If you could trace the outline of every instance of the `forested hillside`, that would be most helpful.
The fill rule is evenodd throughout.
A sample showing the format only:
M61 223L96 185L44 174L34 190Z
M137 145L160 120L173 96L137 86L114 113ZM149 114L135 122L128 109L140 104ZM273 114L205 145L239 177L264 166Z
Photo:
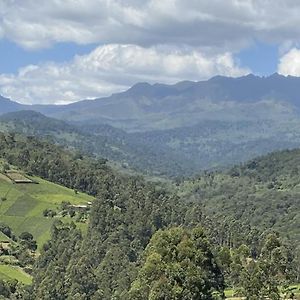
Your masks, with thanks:
M188 174L192 174L198 170L198 166L181 154L160 142L154 141L146 136L141 136L137 134L129 134L124 131L108 125L92 125L72 124L56 119L47 117L39 113L32 111L20 111L18 112L10 113L0 116L0 130L7 132L17 132L29 136L38 136L47 139L51 142L61 145L72 150L77 150L90 156L95 157L105 158L118 164L119 167L127 169L128 168L145 174L171 176Z
M9 163L35 175L83 192L96 196L89 219L88 231L85 235L73 224L55 223L52 232L52 239L44 245L34 267L33 286L18 287L17 292L22 294L24 299L180 299L222 299L224 287L232 287L240 295L250 295L256 299L289 292L281 287L299 281L299 257L295 250L299 245L299 226L294 216L298 214L299 208L297 204L296 189L298 183L295 171L289 172L289 164L295 166L298 159L299 151L284 152L250 162L244 166L234 168L230 172L208 174L192 181L187 181L167 190L162 183L147 182L141 177L121 175L107 166L105 160L96 160L68 152L59 147L32 137L27 138L17 134L0 134L0 156ZM286 209L284 217L294 221L285 223L278 217L284 203L290 203L290 209ZM275 215L279 224L268 219L267 215ZM272 171L278 180L268 179ZM282 198L272 197L278 193L284 193ZM269 206L266 216L262 213L266 211L263 205ZM254 202L255 197L264 196ZM280 178L286 178L277 185ZM287 162L287 167L279 169Z
M267 77L260 77L251 75L236 78L217 76L205 81L196 82L184 81L173 85L138 83L126 91L105 98L81 101L67 105L22 105L4 98L0 98L0 130L15 132L52 138L52 141L79 151L113 161L120 166L146 174L169 177L177 177L198 175L202 170L220 170L262 155L275 151L300 147L300 124L297 86L299 85L299 78L290 76L286 77L277 74Z
M300 169L300 149L273 153L264 157L258 158L236 167L227 172L212 172L191 180L185 181L180 188L180 192L183 197L191 199L196 202L201 202L206 212L217 216L230 217L243 220L250 225L258 227L264 230L271 228L282 233L284 236L292 238L299 246L300 238L300 179L299 175Z
M210 170L223 169L227 166L231 166L238 162L243 162L262 153L267 153L277 149L295 148L300 145L300 122L280 124L274 124L270 121L250 122L232 122L204 121L194 126L165 130L136 133L128 133L120 129L115 128L109 125L94 125L70 123L45 116L33 111L20 111L0 116L0 130L8 132L17 132L27 135L43 137L54 143L61 145L69 149L79 151L93 157L105 158L116 163L119 167L134 170L140 173L168 177L180 177L198 174L203 170Z

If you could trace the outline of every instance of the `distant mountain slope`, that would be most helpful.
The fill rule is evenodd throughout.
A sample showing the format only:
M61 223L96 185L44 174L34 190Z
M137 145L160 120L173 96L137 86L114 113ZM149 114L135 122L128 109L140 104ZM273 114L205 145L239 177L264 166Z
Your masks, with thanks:
M147 131L157 129L168 129L194 125L205 120L233 121L248 120L263 120L268 119L275 120L298 116L300 78L290 76L286 77L276 74L269 77L260 77L252 75L235 78L217 76L207 81L193 82L180 82L174 85L139 83L128 90L108 97L94 100L87 100L63 106L39 106L32 108L47 115L65 120L76 121L94 124L104 123L130 131Z
M65 147L78 150L89 155L108 159L117 163L121 166L153 175L180 176L200 173L204 169L211 169L222 168L236 163L245 161L262 154L271 152L275 150L300 147L300 121L289 121L278 123L271 121L241 121L237 122L215 121L204 121L196 125L178 128L145 132L129 133L111 126L98 124L94 125L71 123L45 116L40 113L32 111L19 111L0 116L0 130L8 132L18 132L23 134L44 137Z
M193 172L198 172L198 168L194 168L195 165L187 158L174 151L166 145L162 144L153 144L152 141L147 142L137 134L129 134L122 130L113 127L109 125L78 125L69 123L56 119L47 117L40 113L32 111L19 111L0 116L0 130L7 132L16 132L24 134L48 138L52 141L68 148L78 150L89 155L108 159L117 163L124 168L130 168L141 172L159 175L165 175L186 174L186 170L189 169Z
M250 75L236 78L217 76L205 81L194 82L184 81L173 85L138 83L126 91L108 97L92 100L86 100L67 105L36 105L30 106L22 105L4 98L0 98L1 107L0 113L8 112L23 109L39 111L45 115L69 121L82 122L92 124L107 124L130 131L146 131L158 129L168 129L195 125L205 120L233 121L248 120L281 120L287 117L298 117L300 105L299 94L300 78L289 76L285 77L276 73L268 77L261 77Z
M0 95L0 114L16 111L21 110L23 106L20 104L16 102L14 102L7 98L5 98Z
M299 96L300 78L274 74L268 77L261 77L250 75L237 78L217 76L209 80L197 82L184 81L173 85L138 83L128 90L108 97L94 100L87 100L67 105L38 105L28 106L5 100L6 106L0 105L0 114L5 112L5 106L12 110L33 110L42 114L32 115L32 112L4 116L0 125L7 130L15 130L31 135L52 136L57 143L94 155L104 157L143 172L159 175L175 176L196 174L205 169L213 169L235 164L272 151L300 147L300 120L299 111L300 105Z

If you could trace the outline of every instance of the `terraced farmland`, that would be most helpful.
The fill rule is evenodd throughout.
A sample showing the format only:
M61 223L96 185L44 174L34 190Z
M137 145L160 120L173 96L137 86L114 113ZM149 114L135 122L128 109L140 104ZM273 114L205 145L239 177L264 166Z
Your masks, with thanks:
M37 240L39 247L50 237L50 228L54 221L58 219L58 217L50 218L43 217L43 211L46 209L57 209L63 201L69 202L72 204L84 204L94 199L87 195L80 193L76 193L72 190L35 177L29 177L34 181L39 183L37 184L21 184L23 183L14 184L5 178L5 176L0 176L0 197L2 200L0 203L0 221L10 226L15 234L18 235L25 231L31 232L36 240ZM70 217L64 217L63 220L70 221Z

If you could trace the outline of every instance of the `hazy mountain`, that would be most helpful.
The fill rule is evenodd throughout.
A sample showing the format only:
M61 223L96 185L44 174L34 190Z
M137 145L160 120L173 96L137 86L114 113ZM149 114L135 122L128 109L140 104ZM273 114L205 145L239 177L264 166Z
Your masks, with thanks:
M125 92L114 94L109 97L92 100L85 100L67 105L46 105L22 106L7 99L1 100L6 102L0 107L0 113L24 109L28 109L38 111L48 116L70 121L83 122L91 124L107 124L130 131L145 131L195 125L205 120L233 121L250 120L278 120L297 116L300 104L299 97L300 78L291 76L285 77L276 73L268 77L260 77L251 75L235 78L217 76L205 81L194 82L186 81L172 85L158 84L138 83Z
M24 106L5 99L6 106L0 107L0 113L5 112L5 107L11 110L29 109L38 111L46 115L20 112L16 114L10 114L2 118L2 126L33 135L54 136L57 143L112 160L141 171L162 175L189 175L197 173L204 169L219 168L241 162L278 149L294 148L300 146L300 126L298 92L300 85L300 78L275 74L269 77L259 77L252 75L236 78L218 76L206 81L196 82L184 81L173 85L138 83L128 90L108 97L94 100L87 100L63 106L51 105Z
M236 78L217 76L207 81L193 82L185 81L173 85L138 83L128 90L108 97L94 100L87 100L63 106L37 106L32 108L47 115L66 120L95 124L104 123L130 131L146 131L160 129L169 129L178 127L195 125L204 120L233 121L250 120L279 120L297 115L299 107L298 95L299 95L300 78L290 76L286 77L276 74L269 77L260 77L252 75Z
M5 132L16 132L31 136L37 136L46 138L53 142L68 148L77 150L95 157L105 158L115 162L121 167L126 169L130 168L141 172L159 175L171 175L186 174L188 169L190 174L199 171L199 167L186 157L175 150L172 150L168 145L161 143L158 145L149 140L149 144L146 139L138 134L129 134L124 131L105 124L91 125L78 125L47 117L40 113L35 111L25 110L5 114L0 117L0 131Z
M16 111L22 109L22 105L16 102L14 102L7 98L5 98L0 95L0 114Z

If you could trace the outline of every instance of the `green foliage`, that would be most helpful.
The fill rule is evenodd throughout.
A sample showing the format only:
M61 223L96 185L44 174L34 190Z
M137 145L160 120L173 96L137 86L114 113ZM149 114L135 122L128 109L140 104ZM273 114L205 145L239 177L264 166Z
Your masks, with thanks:
M209 215L213 215L220 219L228 219L232 221L230 226L234 226L234 220L242 220L244 224L255 227L261 231L264 231L270 228L277 231L285 238L296 242L296 247L299 246L300 238L300 178L297 174L296 168L299 164L300 156L300 150L293 150L274 153L264 157L253 160L243 165L237 166L226 172L213 172L204 174L192 180L185 181L179 188L179 195L183 198L202 203L204 212ZM236 230L244 230L237 227ZM233 244L227 246L235 246L232 240Z
M39 113L31 111L20 111L0 116L0 130L8 132L18 132L26 135L42 137L68 148L80 151L76 153L78 160L81 156L80 152L99 158L104 164L107 159L116 162L119 168L127 172L128 168L147 174L172 177L173 178L198 174L200 170L221 168L238 163L275 150L299 147L300 143L299 137L300 127L299 120L283 121L272 121L252 120L242 121L218 119L193 122L193 126L184 126L180 121L177 125L172 114L171 123L165 128L160 120L158 130L153 129L143 132L126 132L108 125L96 124L70 124L63 121L47 117ZM138 126L134 130L141 131L142 127ZM185 122L190 118L184 118ZM152 119L150 125L154 124Z
M145 257L145 261L135 281L133 282L129 293L130 299L209 299L213 299L213 292L219 292L222 296L224 287L222 274L215 261L208 242L201 228L195 228L192 230L186 230L180 227L162 231L160 230L153 235L144 253Z
M237 294L245 297L250 300L259 299L281 299L283 293L287 294L289 283L295 281L294 272L294 258L291 251L280 239L275 233L267 234L261 243L260 252L254 258L251 254L250 250L246 245L242 245L237 249L233 249L229 251L222 248L219 249L218 257L222 270L225 275L228 285L232 286Z
M33 231L24 228L20 233L25 230L35 235L34 230L39 230L48 220L51 225L56 218L41 216L46 209L55 209L59 216L65 212L65 220L71 220L70 216L74 211L68 202L75 203L82 194L75 194L74 190L85 192L96 197L91 210L87 232L83 234L72 224L55 223L50 241L45 244L33 270L34 277L31 296L37 299L129 299L133 292L151 294L140 281L154 282L150 292L155 300L164 295L186 295L188 300L190 296L197 298L194 286L201 287L204 299L210 299L218 296L213 294L213 289L222 291L222 278L224 274L226 284L247 291L249 286L255 290L248 293L256 295L259 288L255 288L260 280L271 278L262 289L272 291L271 297L275 297L283 275L290 282L297 278L297 272L289 272L299 268L290 252L289 237L297 245L297 218L290 222L283 222L297 212L297 175L281 176L279 171L274 173L281 183L279 191L278 179L272 189L268 186L270 182L255 175L256 163L235 168L228 173L208 173L168 189L160 182L148 182L142 177L119 174L103 162L72 153L35 138L25 138L19 135L3 134L0 138L0 156L6 159L9 163L48 180L64 185L70 188L64 198L52 193L50 202L46 192L50 185L56 192L62 188L47 182L46 186L40 185L27 185L22 187L30 197L46 200L47 206L36 203L26 215L28 217L38 210L42 221L38 228L32 224ZM263 245L261 241L271 228L280 229L287 242L276 244L276 239L271 239ZM9 225L19 222L19 228L23 228L27 221L20 221L21 216L3 216L13 221ZM196 238L192 228L199 225L205 227L207 239L202 233ZM160 252L169 248L175 249L179 256L170 257ZM9 209L10 193L7 201L2 203L1 210ZM12 189L14 199L20 198L20 190ZM157 248L156 241L164 245L165 237L169 242L165 247ZM277 267L269 274L270 267L276 263ZM36 194L31 190L31 186L36 186ZM28 258L20 256L20 260L26 262ZM257 282L249 283L249 276L253 281L256 277ZM294 181L292 186L288 185L291 177ZM290 237L283 234L290 229ZM188 280L195 275L195 281ZM222 273L219 273L216 260ZM289 188L288 193L282 187ZM282 210L288 213L282 216ZM55 202L55 207L48 204ZM186 266L188 272L183 272ZM79 212L74 218L79 217Z

